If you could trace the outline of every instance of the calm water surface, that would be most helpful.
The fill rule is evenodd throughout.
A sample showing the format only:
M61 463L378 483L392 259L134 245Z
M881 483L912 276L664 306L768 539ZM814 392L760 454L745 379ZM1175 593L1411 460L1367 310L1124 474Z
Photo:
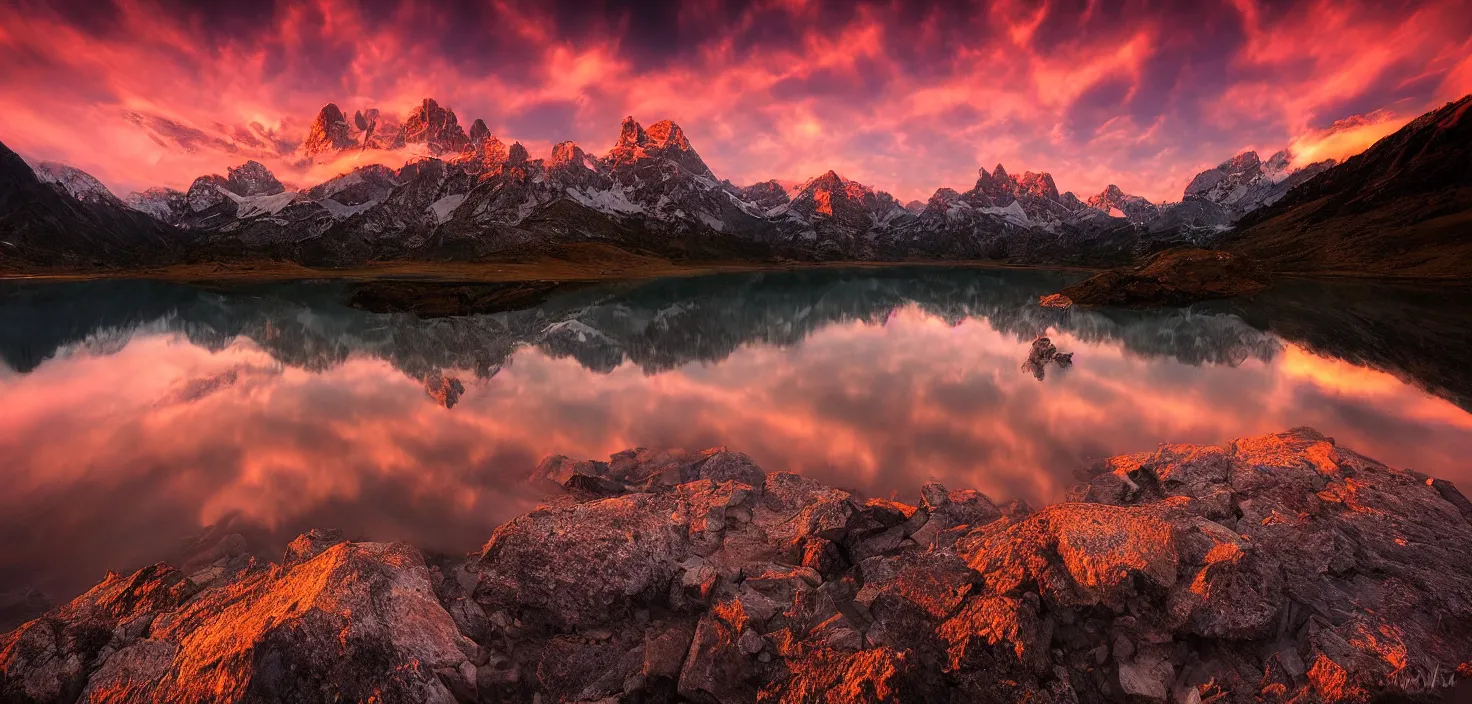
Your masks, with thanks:
M598 457L632 446L700 448L721 443L750 454L766 469L799 471L865 495L910 498L929 479L1038 503L1061 499L1079 469L1112 454L1152 449L1162 441L1208 443L1307 424L1385 462L1472 484L1472 380L1461 357L1472 345L1472 320L1445 291L1287 281L1250 300L1165 311L1045 311L1033 302L1077 275L984 270L889 269L733 275L598 286L552 292L536 302L471 296L486 312L436 318L352 308L356 284L311 282L214 288L136 281L69 283L0 282L0 562L0 592L38 591L65 601L112 570L169 558L185 538L213 525L244 534L254 550L268 557L309 526L339 527L358 538L407 540L436 552L472 551L504 520L536 502L521 480L544 454ZM1041 381L1019 367L1039 333L1075 355L1072 369L1050 368ZM458 378L465 392L449 409L426 392L425 379Z

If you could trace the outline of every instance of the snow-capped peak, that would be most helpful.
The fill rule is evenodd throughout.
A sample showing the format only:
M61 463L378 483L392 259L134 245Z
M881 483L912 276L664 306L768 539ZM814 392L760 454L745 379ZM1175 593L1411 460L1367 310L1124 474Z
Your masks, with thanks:
M33 170L39 180L58 185L74 198L81 201L93 203L106 202L121 205L122 201L109 191L98 179L75 167L60 162L42 161L33 165Z

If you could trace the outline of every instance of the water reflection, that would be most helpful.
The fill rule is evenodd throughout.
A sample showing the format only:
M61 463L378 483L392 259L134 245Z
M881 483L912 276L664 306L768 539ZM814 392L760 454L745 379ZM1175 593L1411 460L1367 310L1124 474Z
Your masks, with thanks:
M1037 502L1060 498L1078 469L1097 457L1151 448L1160 441L1217 442L1241 435L1311 424L1382 460L1463 481L1472 432L1467 378L1448 351L1468 348L1468 316L1418 292L1357 285L1288 282L1255 299L1172 311L1061 311L1034 306L1037 295L1058 289L1070 276L1033 272L886 269L721 276L535 292L535 300L473 295L458 300L494 301L480 314L433 318L349 307L364 298L347 283L293 283L218 290L150 282L0 285L0 478L8 488L0 500L0 592L31 584L61 599L96 581L106 568L123 569L158 558L205 525L226 524L267 556L308 526L337 526L358 537L405 540L447 553L474 549L496 524L534 502L519 480L546 453L593 457L636 445L697 448L724 443L751 454L767 468L801 471L870 495L908 495L928 478ZM1038 380L1019 368L1036 336L1046 333L1074 362Z

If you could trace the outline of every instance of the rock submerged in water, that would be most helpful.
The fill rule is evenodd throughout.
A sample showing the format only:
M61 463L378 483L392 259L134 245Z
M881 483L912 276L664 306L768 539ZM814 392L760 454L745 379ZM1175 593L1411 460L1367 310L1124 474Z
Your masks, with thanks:
M545 461L533 478L566 488L546 505L499 527L480 552L465 559L427 559L407 544L350 542L334 531L314 531L294 541L279 565L250 564L201 586L175 568L156 564L127 577L111 575L88 593L0 637L0 701L81 702L203 701L556 702L631 701L758 702L1265 702L1434 701L1446 679L1472 676L1472 526L1455 486L1364 458L1308 428L1211 446L1173 445L1099 462L1066 502L1033 512L1018 502L1000 506L978 492L925 484L915 504L857 497L798 475L763 471L744 455L719 448L701 453L627 451L602 462Z
M1107 271L1040 299L1039 304L1045 307L1067 308L1073 305L1133 307L1186 305L1198 301L1246 295L1265 289L1269 282L1266 270L1241 255L1220 251L1197 249L1175 249L1158 254L1144 265L1133 269Z
M1061 368L1067 368L1071 366L1073 353L1060 353L1048 337L1039 337L1033 341L1028 357L1021 366L1022 370L1031 373L1039 381L1044 379L1047 365L1051 363L1055 364Z
M450 409L454 407L464 392L464 386L459 378L444 376L437 371L426 375L424 379L424 386L426 394L438 405Z

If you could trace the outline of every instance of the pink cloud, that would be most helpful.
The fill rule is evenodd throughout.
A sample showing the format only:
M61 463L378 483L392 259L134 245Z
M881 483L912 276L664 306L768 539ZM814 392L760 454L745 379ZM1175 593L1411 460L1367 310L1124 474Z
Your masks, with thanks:
M1112 183L1156 199L1175 199L1189 177L1247 147L1272 152L1290 144L1308 144L1337 119L1384 109L1403 121L1472 86L1465 58L1472 21L1457 0L1419 0L1393 12L1376 3L1317 0L1263 7L1251 0L1156 9L997 2L962 11L940 3L865 3L842 9L801 2L707 2L657 9L612 4L571 12L509 0L488 4L295 0L264 10L191 9L151 0L117 0L87 8L103 22L65 4L22 3L9 9L0 36L0 105L7 117L0 139L27 157L73 162L122 192L153 185L186 186L194 177L257 157L290 182L308 185L344 164L303 166L285 155L324 102L402 112L428 95L456 109L465 124L480 116L504 139L519 139L537 156L562 139L575 139L597 154L612 144L621 116L677 120L717 173L741 184L771 178L797 183L831 168L902 198L926 198L937 186L968 187L980 165L1051 171L1061 186L1087 196ZM1360 143L1341 136L1336 153Z

